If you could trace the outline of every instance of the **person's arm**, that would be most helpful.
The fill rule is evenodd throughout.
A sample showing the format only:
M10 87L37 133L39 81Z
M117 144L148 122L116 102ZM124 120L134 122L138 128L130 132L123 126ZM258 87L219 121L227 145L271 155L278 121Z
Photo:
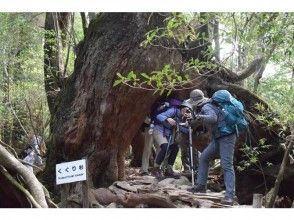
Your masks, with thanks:
M200 121L204 123L205 124L213 124L217 122L217 115L213 109L208 105L204 105L201 110L200 113L201 114L196 115L196 121Z
M169 122L172 120L175 121L172 118L174 117L176 113L176 109L175 108L171 108L167 110L166 111L161 113L156 116L157 120L161 122L162 124L166 126L167 124L169 127L173 125Z

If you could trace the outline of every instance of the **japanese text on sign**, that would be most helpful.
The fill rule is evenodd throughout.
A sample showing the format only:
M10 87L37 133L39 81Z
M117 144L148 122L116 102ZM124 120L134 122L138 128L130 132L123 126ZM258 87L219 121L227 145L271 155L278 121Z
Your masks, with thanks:
M82 160L80 160L68 162L64 163L56 164L56 182L57 186L59 184L69 183L73 182L82 181L86 180L86 160L84 159Z

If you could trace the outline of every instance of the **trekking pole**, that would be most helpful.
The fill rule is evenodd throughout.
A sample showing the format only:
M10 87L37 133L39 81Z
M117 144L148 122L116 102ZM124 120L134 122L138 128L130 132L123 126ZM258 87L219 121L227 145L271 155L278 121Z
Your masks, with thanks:
M172 132L168 140L168 143L167 148L165 154L164 161L163 161L166 166L166 161L169 155L169 149L172 142L173 137L174 133L172 129Z
M194 169L193 156L193 152L192 137L192 128L190 124L189 125L189 140L190 156L190 164L192 179L192 186L196 185L195 184L194 181Z

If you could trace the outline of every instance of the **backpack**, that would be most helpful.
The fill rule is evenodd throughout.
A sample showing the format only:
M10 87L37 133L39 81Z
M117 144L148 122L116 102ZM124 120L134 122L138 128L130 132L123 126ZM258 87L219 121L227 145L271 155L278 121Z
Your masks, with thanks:
M231 134L236 132L237 136L239 136L239 133L247 129L248 127L248 122L245 115L244 111L244 107L242 103L231 95L227 90L219 90L213 94L212 98L213 102L217 103L220 107L224 116L224 123L221 124L223 125L218 127L218 132L220 137L223 136Z
M155 103L152 108L151 113L151 121L155 124L160 124L160 123L156 118L157 115L168 110L170 108L175 108L175 109L179 108L182 103L183 102L177 99L172 98L170 99L162 100Z

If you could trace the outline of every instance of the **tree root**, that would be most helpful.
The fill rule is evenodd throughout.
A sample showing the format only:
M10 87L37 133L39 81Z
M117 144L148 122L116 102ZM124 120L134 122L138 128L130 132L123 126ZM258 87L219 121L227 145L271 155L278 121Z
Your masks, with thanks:
M10 170L15 172L19 174L23 179L30 192L31 196L33 197L37 204L44 208L48 208L48 204L47 204L44 192L42 185L38 180L35 175L31 172L17 159L12 155L1 145L0 146L0 165L2 165L6 170Z
M42 208L40 204L36 201L29 191L27 190L13 178L3 166L0 166L0 171L7 179L10 182L19 190L23 193L35 208Z

